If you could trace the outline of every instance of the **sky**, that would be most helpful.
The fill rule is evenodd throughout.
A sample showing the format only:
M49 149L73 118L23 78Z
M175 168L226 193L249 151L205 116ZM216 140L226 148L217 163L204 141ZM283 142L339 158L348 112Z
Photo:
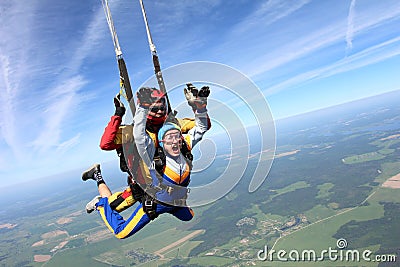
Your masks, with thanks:
M163 69L187 62L198 61L216 62L233 68L252 80L266 99L275 120L400 89L400 6L397 0L327 1L311 0L288 1L280 0L229 1L215 0L169 1L165 0L149 1L144 0L154 43ZM99 139L114 109L112 99L119 89L119 75L111 37L100 0L79 1L75 0L65 1L35 0L25 1L0 1L0 187L54 175L70 170L85 169L95 162L115 161L115 153L100 151ZM119 40L129 72L133 89L137 88L154 74L139 1L114 0L109 3ZM229 104L230 95L215 94L215 99Z

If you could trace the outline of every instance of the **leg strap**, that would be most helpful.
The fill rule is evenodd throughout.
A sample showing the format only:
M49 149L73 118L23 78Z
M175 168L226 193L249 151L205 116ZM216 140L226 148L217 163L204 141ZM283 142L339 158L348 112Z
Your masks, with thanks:
M158 214L156 213L157 205L155 199L150 196L146 194L145 195L143 199L142 206L144 211L151 220L153 220L158 217Z
M141 186L136 182L135 183L131 183L129 184L131 191L132 197L136 200L143 203L143 198L144 200L145 193Z

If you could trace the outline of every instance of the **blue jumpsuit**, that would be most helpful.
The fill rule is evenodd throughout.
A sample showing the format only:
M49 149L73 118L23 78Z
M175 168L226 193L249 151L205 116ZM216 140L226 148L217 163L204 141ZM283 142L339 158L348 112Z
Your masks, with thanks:
M148 224L151 220L143 209L142 202L126 221L117 211L111 209L107 198L101 198L96 205L98 211L101 217L109 229L116 237L121 239L129 237L134 234ZM157 200L165 203L169 203L173 202L174 198L179 199L183 197L182 195L187 193L184 189L188 184L190 177L190 167L181 153L179 159L175 160L166 155L166 164L164 173L162 178L163 184L174 186L184 186L167 194L165 189L156 193ZM134 135L136 145L143 161L148 168L154 182L156 173L152 160L155 150L154 140L145 132L146 120L148 110L139 106L136 111L134 122ZM190 149L200 141L205 133L210 127L210 121L207 114L207 111L199 113L196 110L195 115L196 126L189 131L185 138ZM157 202L156 213L158 215L168 213L183 221L190 221L195 214L191 208L184 206L180 206L164 205Z

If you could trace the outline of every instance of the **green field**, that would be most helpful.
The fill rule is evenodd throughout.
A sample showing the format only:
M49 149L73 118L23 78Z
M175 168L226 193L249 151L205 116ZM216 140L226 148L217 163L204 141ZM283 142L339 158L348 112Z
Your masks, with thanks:
M306 188L310 186L307 182L303 181L299 181L283 188L275 190L276 193L277 194L272 197L276 197L283 194L297 190L297 189Z
M343 159L343 163L348 164L355 164L370 161L380 160L385 158L385 155L382 154L378 152L370 152L362 154L350 156Z
M273 248L277 251L283 249L281 250L289 251L294 249L299 251L308 250L314 250L319 256L323 249L327 249L330 247L337 250L336 243L338 239L333 237L340 227L350 222L365 222L377 219L383 218L384 214L384 210L382 202L395 202L400 203L399 193L396 189L379 188L368 200L369 205L356 207L352 209L347 209L336 215L331 216L316 222L293 233L287 236L280 238ZM343 236L347 241L349 249L357 249L361 251L365 250L365 247L352 247L352 242L351 237ZM377 266L379 263L363 262L362 265L367 266ZM378 244L370 248L373 253L378 251L380 247ZM329 263L325 265L325 261L323 266L336 266L335 263ZM395 250L393 253L397 253Z

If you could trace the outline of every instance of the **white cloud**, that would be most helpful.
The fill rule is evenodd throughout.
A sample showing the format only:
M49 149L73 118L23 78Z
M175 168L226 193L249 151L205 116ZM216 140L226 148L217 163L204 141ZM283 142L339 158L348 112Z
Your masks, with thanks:
M12 89L12 86L9 80L10 72L10 66L8 57L4 55L0 55L0 62L1 72L0 87L2 91L0 95L0 131L1 135L5 142L12 145L16 144L14 137L15 135L15 122L13 119L13 110L16 108L13 104L16 97L16 91Z
M389 21L400 16L400 5L394 5L389 8L361 8L357 13L357 18L354 17L356 13L352 12L351 24L350 27L353 28L348 30L344 21L339 19L322 28L305 29L304 32L294 33L292 42L286 43L278 47L271 48L268 53L262 54L256 59L250 65L246 66L247 74L252 77L264 75L272 70L285 65L293 64L296 60L304 58L320 50L335 44L339 44L346 36L346 32L342 29L347 29L347 37L349 42L352 42L353 38L360 34L364 33L373 28L383 25ZM355 20L358 23L355 25Z
M11 153L19 157L21 156L21 152L18 148L20 140L18 140L18 122L15 117L19 104L19 98L21 94L21 88L19 88L21 81L24 77L23 73L27 70L27 64L24 64L28 56L25 48L25 44L29 43L30 37L27 30L32 23L33 18L32 14L35 6L16 1L1 5L0 28L1 39L0 42L0 86L1 90L0 99L0 135L4 140L12 149Z
M192 20L193 16L202 16L213 12L213 8L221 4L226 4L221 0L193 0L189 1L155 1L153 7L150 2L144 2L147 13L152 14L152 21L149 16L149 23L153 23L150 27L155 33L159 34L167 31L164 29L169 29L184 26L188 26Z
M46 97L43 97L45 109L41 115L44 124L39 134L32 143L33 151L40 151L45 152L52 148L57 147L61 141L62 127L67 117L76 107L80 102L78 95L78 90L81 89L86 82L80 76L76 76L65 81L57 87L50 90Z
M71 71L70 75L76 75L84 63L86 58L93 56L96 46L100 43L105 34L109 35L107 25L106 27L104 14L101 6L100 5L96 12L93 13L92 19L85 29L84 33L82 34L82 38L74 49L74 53L71 59L68 63L68 67Z
M400 37L398 37L379 44L347 57L334 63L311 71L305 72L283 82L268 88L265 93L268 95L274 94L291 87L313 80L331 76L341 73L346 72L380 62L387 59L400 55Z
M294 12L300 9L305 5L312 1L311 0L291 1L274 0L270 0L262 3L257 9L257 10L245 18L231 30L232 34L236 36L236 37L251 32L255 28L259 28L261 24L263 29L264 28L279 20L291 15Z
M79 140L81 135L79 132L78 134L68 140L64 141L63 143L59 144L57 148L57 152L62 153L62 154L69 150L71 148L79 144Z
M348 17L347 22L346 42L347 44L346 51L348 54L351 50L353 46L352 41L353 41L354 29L354 24L355 8L356 0L352 0L350 5Z
M1 36L0 45L0 135L1 140L0 145L0 172L7 174L20 170L14 175L16 180L20 177L26 178L22 169L33 170L29 178L46 173L49 166L57 167L55 163L59 155L70 150L80 143L81 133L71 133L69 124L76 115L77 108L83 101L87 101L87 97L91 93L82 91L88 80L81 72L83 66L89 58L93 57L103 38L109 38L101 3L86 14L86 21L84 25L73 22L63 24L65 28L51 24L65 21L61 16L68 16L62 5L43 8L46 4L39 1L14 1L0 4L1 15L0 32ZM65 161L73 162L68 157L73 158L72 154L65 156Z

